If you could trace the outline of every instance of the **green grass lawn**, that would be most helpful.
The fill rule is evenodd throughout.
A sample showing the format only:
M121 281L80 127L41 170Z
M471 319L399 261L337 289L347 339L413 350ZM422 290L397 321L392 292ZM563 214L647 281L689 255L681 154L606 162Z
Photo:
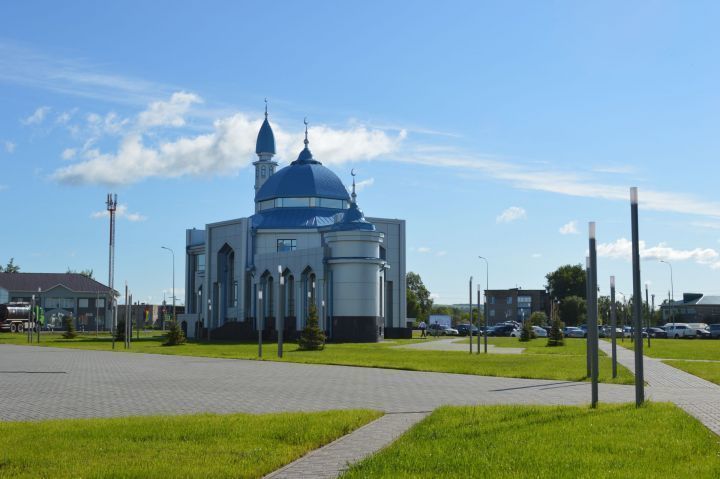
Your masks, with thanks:
M499 348L505 347L516 348L525 348L524 354L547 354L570 355L577 355L584 356L586 353L586 340L577 338L565 338L565 344L561 346L547 347L547 338L539 338L533 339L527 342L521 342L519 338L505 337L488 337L488 345L493 345ZM464 338L457 341L467 344L469 338ZM477 337L473 337L473 344L477 345ZM484 338L481 338L481 348L484 343ZM599 351L600 355L604 355L603 351Z
M651 347L647 348L647 338L644 341L643 353L647 356L656 358L671 359L691 359L720 360L720 340L684 339L651 339ZM626 338L624 343L617 341L617 345L632 349L634 345Z
M349 432L379 417L381 413L364 410L347 410L310 413L288 413L257 415L242 414L220 415L165 416L95 419L56 420L37 422L0 422L0 435L4 444L0 455L0 478L92 478L111 477L134 478L251 478L260 477Z
M596 411L587 407L535 406L507 406L443 407L414 427L388 448L350 468L341 478L431 478L442 477L531 478L720 478L720 439L694 419L672 404L650 404L638 409L631 405L602 405Z
M689 373L712 382L716 384L720 385L720 362L687 361L677 360L670 360L668 361L662 361L669 365L685 371Z
M522 378L585 381L586 365L582 341L559 348L545 348L540 343L531 343L527 350L545 351L550 354L529 354L513 355L491 354L470 355L464 352L428 351L397 348L393 346L424 341L413 339L374 343L354 344L350 343L328 344L323 351L299 351L295 343L286 343L283 361L313 364L328 364L454 373ZM257 344L249 342L189 342L183 346L168 347L162 346L162 338L142 338L133 342L131 352L243 359L257 359ZM111 350L110 338L88 335L72 340L61 339L59 334L53 335L45 334L40 345L86 349ZM603 356L600 360L600 381L627 384L632 384L633 376L627 369L618 366L618 379L611 379L611 366L609 358ZM275 343L265 343L263 359L277 361L277 347ZM0 343L26 344L22 334L10 335L0 335ZM116 351L123 351L123 343L116 343Z

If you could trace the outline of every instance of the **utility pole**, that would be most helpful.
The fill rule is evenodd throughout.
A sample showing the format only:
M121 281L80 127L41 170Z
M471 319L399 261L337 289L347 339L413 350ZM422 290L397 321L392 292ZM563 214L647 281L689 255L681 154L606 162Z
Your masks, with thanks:
M477 353L475 354L480 354L481 344L481 340L482 332L480 328L480 318L481 292L481 286L479 283L477 286L477 295L478 317L478 324L477 347Z
M258 297L259 305L257 317L258 342L258 357L262 359L262 335L264 310L263 309L263 292L261 288L258 292Z
M586 377L590 378L592 374L591 355L591 350L590 343L591 337L589 329L589 304L591 291L590 278L591 271L590 258L589 255L586 259Z
M109 241L109 277L108 284L110 291L111 325L112 348L115 349L115 342L116 312L116 304L114 290L114 270L115 236L115 214L117 207L117 194L113 195L108 192L106 203L107 210L109 213L110 224Z
M648 344L647 343L649 349L651 347L650 328L650 311L648 293L648 285L649 284L645 283L645 303L647 316L647 320L646 322L647 326Z
M279 292L278 297L279 301L277 329L278 331L278 357L281 358L283 357L283 351L284 317L284 281L285 279L282 273L283 272L281 264L278 266L279 280Z
M617 321L615 293L615 276L610 276L611 294L611 333L612 355L612 377L615 378L617 377L617 352L616 337Z
M472 354L472 331L473 322L472 299L472 287L473 277L471 276L469 280L469 340L469 353Z

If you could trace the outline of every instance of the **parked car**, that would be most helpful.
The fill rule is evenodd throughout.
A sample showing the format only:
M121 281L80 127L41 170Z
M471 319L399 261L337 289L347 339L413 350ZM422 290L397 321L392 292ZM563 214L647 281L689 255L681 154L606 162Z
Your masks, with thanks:
M607 325L606 325L602 327L602 329L604 336L599 336L602 337L611 337L612 331L612 327ZM622 337L623 332L622 328L616 327L615 329L616 333L616 337Z
M488 336L502 336L507 337L511 335L511 334L516 328L515 326L507 324L498 324L488 330Z
M467 336L472 330L472 335L476 336L479 332L478 328L476 326L468 324L458 324L455 329L457 330L460 336Z
M453 335L457 336L459 334L458 330L447 326L436 323L432 323L428 328L428 335L432 335L436 336L441 335L446 336Z
M705 323L688 323L690 328L695 329L697 338L706 339L711 339L711 334L709 330L709 326Z
M709 331L712 339L720 339L720 323L716 323L718 324L713 324L709 325Z
M533 330L538 338L543 338L548 336L548 332L546 329L539 326L533 326Z
M676 339L683 338L692 338L696 337L696 329L691 328L687 323L669 323L664 326L668 338L672 338Z
M654 327L650 328L645 328L645 332L650 335L651 338L667 338L667 331L666 331L662 328L657 328Z
M563 331L564 336L570 338L584 338L586 335L586 331L576 327L566 327Z

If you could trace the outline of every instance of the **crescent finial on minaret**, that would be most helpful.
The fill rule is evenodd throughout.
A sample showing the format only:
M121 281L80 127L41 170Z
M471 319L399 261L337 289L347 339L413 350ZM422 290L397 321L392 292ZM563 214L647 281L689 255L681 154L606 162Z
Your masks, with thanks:
M305 132L305 138L304 142L306 149L309 143L308 136L308 124L307 117L304 118Z
M265 105L265 119L269 118L268 117L268 102L267 98L264 99Z

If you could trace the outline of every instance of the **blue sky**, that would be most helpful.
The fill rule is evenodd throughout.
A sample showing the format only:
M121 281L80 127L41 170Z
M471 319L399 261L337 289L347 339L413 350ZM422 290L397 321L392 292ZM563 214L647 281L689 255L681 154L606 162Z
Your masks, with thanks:
M562 264L585 262L588 220L598 222L599 284L606 294L609 274L617 275L618 291L631 292L629 186L640 187L643 280L660 299L668 295L669 271L660 258L673 263L676 298L684 291L720 293L719 103L720 66L714 57L720 46L717 2L154 2L23 2L3 2L0 9L0 221L6 226L0 240L0 263L13 256L24 272L91 268L102 281L107 281L107 219L101 215L106 193L117 192L122 209L117 228L116 286L127 280L136 300L157 302L171 293L171 258L161 245L175 249L177 294L182 297L184 229L252 213L254 142L267 96L282 165L293 160L302 147L303 117L309 117L311 147L316 157L348 183L354 167L362 186L358 201L367 215L407 219L408 269L419 273L439 303L466 302L468 276L486 277L479 255L490 258L490 287L542 288L545 274Z

